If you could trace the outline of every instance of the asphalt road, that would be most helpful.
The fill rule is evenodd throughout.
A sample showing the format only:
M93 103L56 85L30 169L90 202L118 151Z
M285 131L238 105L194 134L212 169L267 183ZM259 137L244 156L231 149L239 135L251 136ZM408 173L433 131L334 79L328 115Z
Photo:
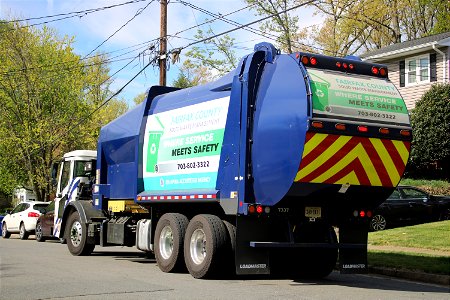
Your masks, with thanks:
M266 277L234 278L223 280L196 280L187 273L179 274L167 274L160 271L154 259L147 258L139 251L132 248L113 247L107 248L97 247L92 256L84 257L74 257L67 251L67 246L55 241L48 241L44 243L37 243L32 235L27 241L20 241L17 235L12 235L10 239L0 239L0 299L10 300L19 299L151 299L261 299L432 299L450 299L450 288L441 286L412 282L386 277L367 275L344 275L334 272L324 280L312 281L289 279L275 279Z

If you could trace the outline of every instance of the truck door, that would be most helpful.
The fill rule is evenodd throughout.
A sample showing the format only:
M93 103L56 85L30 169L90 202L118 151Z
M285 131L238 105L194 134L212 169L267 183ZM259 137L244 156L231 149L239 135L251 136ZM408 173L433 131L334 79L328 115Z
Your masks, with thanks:
M62 213L63 215L65 204L69 191L69 184L72 180L72 174L73 174L72 170L73 166L72 165L72 161L68 160L65 160L61 162L59 167L56 197L55 200L55 212L53 220L54 224L53 229L54 227L53 235L58 237L61 229Z

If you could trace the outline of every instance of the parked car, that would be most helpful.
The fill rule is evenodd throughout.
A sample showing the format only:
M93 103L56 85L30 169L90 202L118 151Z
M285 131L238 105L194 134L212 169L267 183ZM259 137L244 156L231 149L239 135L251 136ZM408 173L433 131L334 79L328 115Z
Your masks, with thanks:
M20 238L20 239L24 240L28 238L29 234L33 234L35 232L36 222L43 211L43 209L50 203L46 202L31 201L29 202L23 202L18 204L11 212L7 212L2 221L2 238L9 238L12 233L18 233Z
M442 220L446 220L450 219L450 196L439 196L431 195L424 191L418 188L410 186L398 186L385 202L381 204L378 208L374 210L370 223L370 229L374 231L383 230L388 227L392 227L400 225L407 225Z
M45 207L44 206L43 212L37 221L36 226L35 234L37 243L38 242L43 242L47 239L56 239L53 235L54 219L55 207L55 203L53 200L52 202Z
M4 217L3 215L0 215L0 232L2 229L2 221Z

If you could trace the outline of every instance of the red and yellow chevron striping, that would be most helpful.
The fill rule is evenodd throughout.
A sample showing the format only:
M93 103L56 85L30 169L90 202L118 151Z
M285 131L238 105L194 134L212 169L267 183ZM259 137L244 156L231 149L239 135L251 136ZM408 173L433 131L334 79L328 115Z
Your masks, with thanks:
M400 180L403 173L409 156L410 148L410 142L394 140L374 138L368 138L353 136L347 136L307 132L306 140L303 155L297 175L294 181L320 183L361 185L370 186L384 186L389 187L396 186Z

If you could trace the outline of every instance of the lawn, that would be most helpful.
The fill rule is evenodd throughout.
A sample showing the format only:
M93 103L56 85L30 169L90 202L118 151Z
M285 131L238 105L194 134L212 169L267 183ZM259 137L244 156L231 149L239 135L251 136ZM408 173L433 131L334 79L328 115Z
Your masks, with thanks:
M418 248L437 250L446 251L450 251L450 220L448 221L434 222L420 225L403 227L369 233L368 243L374 245L381 245L394 246Z
M395 247L402 247L427 249L450 252L450 221L444 221L392 229L388 230L369 233L368 243L372 245L392 246L394 250L385 251L377 250L369 250L368 257L369 266L386 267L400 269L416 270L429 273L449 275L450 271L450 256L435 255L409 252L395 251Z

